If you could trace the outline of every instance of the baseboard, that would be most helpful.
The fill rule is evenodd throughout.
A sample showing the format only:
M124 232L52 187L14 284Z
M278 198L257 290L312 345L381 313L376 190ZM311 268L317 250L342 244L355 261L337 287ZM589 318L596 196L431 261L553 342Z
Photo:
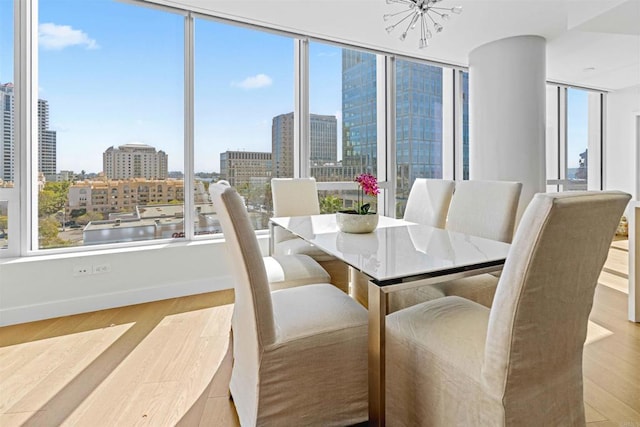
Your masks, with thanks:
M95 311L166 299L186 296L233 288L233 282L231 276L216 278L214 282L210 279L202 279L186 282L182 282L144 288L139 288L120 292L100 294L65 300L52 301L45 303L0 309L0 326L5 326Z

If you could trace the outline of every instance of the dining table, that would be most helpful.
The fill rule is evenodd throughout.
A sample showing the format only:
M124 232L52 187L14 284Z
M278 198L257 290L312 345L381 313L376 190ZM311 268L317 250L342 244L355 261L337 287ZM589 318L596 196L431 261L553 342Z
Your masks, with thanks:
M509 251L510 244L380 215L377 227L373 232L360 234L345 233L339 230L334 213L318 215L270 218L269 226L271 237L269 245L273 245L273 231L275 227L281 227L345 263L356 272L363 274L368 279L368 353L369 425L385 425L385 320L388 308L387 295L396 291L501 270Z

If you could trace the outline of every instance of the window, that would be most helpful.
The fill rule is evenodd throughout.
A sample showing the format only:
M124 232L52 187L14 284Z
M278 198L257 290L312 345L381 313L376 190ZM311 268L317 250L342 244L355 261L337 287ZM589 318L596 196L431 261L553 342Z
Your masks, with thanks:
M548 191L593 190L598 190L602 188L601 154L602 148L602 109L604 93L554 85L548 85L547 90L547 122L546 143L547 187Z
M397 60L396 65L396 79L395 84L396 106L396 216L402 218L411 187L416 178L443 178L443 157L442 153L443 135L442 111L443 107L443 68L404 60Z
M469 72L461 72L461 77L462 83L461 87L462 91L462 155L463 163L462 180L469 180Z
M13 44L14 40L13 9L13 0L8 1L0 1L0 256L8 254L9 244L8 240L9 230L9 200L16 200L11 206L17 206L17 190L14 185L15 177L14 114L14 77Z
M399 212L415 176L440 178L443 168L443 129L453 128L451 122L443 126L443 86L449 87L442 68L321 42L298 39L246 25L237 25L147 3L95 0L89 5L81 0L25 0L38 3L37 53L27 44L16 58L38 57L38 81L22 78L28 88L37 87L32 145L15 151L13 131L13 94L2 97L4 142L2 160L7 177L0 186L0 197L13 234L27 231L28 239L11 239L8 248L18 255L52 249L61 252L115 243L138 242L219 234L220 230L208 193L209 183L225 178L242 194L256 230L266 228L271 209L270 178L294 176L295 170L318 179L322 212L352 207L356 199L354 176L366 172L378 176L383 192L376 210L393 215L394 195L398 190ZM0 13L0 84L13 82L13 58L3 46L13 46L12 2L2 1ZM15 168L21 164L37 165L22 195L13 183ZM390 99L386 73L397 73L397 98ZM397 175L388 173L387 151L396 153ZM388 124L384 114L395 107L397 122ZM26 212L21 212L20 196L32 202ZM301 143L307 164L294 157ZM18 112L18 123L26 123L27 110ZM117 18L117 30L102 16ZM379 145L397 142L397 150ZM303 61L293 64L298 52ZM386 66L396 63L397 71ZM19 16L18 23L29 19Z
M594 131L589 115L589 95L587 91L571 88L567 88L567 153L565 171L565 175L567 179L565 190L587 190L587 185L588 171L587 167L588 163L588 143L590 136L590 131Z
M38 161L38 217L39 249L167 238L183 226L183 167L184 65L183 16L155 9L130 5L111 0L93 0L90 5L80 0L68 1L40 0L39 4ZM150 198L146 191L132 192L128 205L120 203L128 186L170 188L175 191L171 197L166 193ZM117 20L116 32L112 21L104 20L105 15Z
M198 18L195 22L195 152L196 204L202 199L201 210L212 213L208 196L208 184L219 179L227 180L243 197L255 229L266 229L272 209L270 182L273 176L293 177L294 46L293 39ZM201 227L196 226L195 234L219 232L219 226L211 222L214 217L207 214L202 217ZM199 199L198 188L205 194Z
M377 175L377 58L374 54L311 41L309 45L309 156L309 174L319 182L352 182L358 174L366 172ZM321 212L332 212L344 208L351 208L357 198L357 192L338 188L334 185L334 189L319 191Z

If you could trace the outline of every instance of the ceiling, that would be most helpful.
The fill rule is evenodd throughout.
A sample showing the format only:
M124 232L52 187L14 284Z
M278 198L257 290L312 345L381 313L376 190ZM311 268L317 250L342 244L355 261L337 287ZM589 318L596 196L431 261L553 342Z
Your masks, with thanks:
M147 0L157 3L187 8L196 11L315 37L416 57L463 66L468 65L468 54L475 48L489 42L518 35L538 35L547 39L547 80L605 90L615 90L640 85L640 0L459 0L442 0L441 7L463 6L463 12L444 23L444 32L434 35L427 49L418 49L419 29L410 31L405 42L399 41L399 29L390 34L385 31L386 25L381 16L403 10L400 4L387 4L385 0Z

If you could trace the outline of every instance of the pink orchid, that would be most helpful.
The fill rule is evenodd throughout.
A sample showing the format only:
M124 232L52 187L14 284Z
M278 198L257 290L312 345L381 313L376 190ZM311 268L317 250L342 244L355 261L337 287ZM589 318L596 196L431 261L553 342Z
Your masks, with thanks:
M355 182L359 183L360 189L358 196L358 202L359 206L358 212L361 214L367 214L370 207L370 203L362 204L364 200L364 195L375 196L380 193L377 183L376 177L370 174L366 173L362 173L355 178Z

